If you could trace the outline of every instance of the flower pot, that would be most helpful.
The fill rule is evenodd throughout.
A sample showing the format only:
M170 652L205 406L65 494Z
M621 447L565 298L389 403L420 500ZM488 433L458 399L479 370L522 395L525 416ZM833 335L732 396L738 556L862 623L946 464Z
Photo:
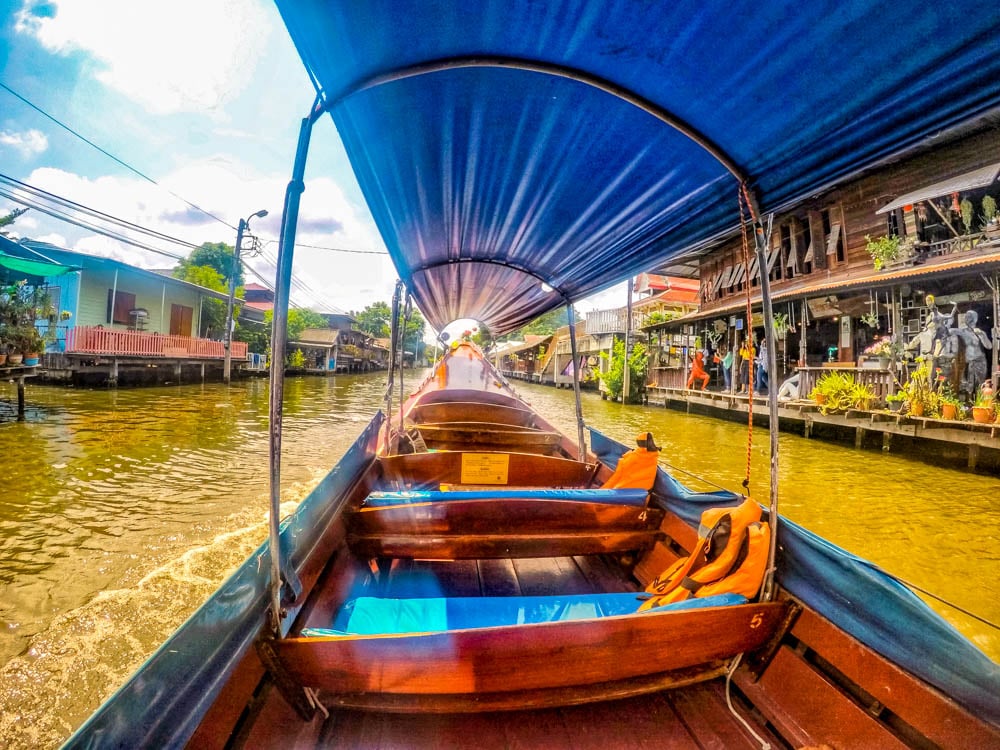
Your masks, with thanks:
M993 413L992 407L980 406L972 406L972 414L974 422L979 423L987 423L992 421Z
M815 401L818 405L822 405L826 404L827 400L827 394L819 394L819 393L814 396Z
M23 359L23 355L18 353L19 354L8 354L8 365L13 366L20 366Z
M910 404L909 413L913 416L922 417L925 411L923 403L916 402Z
M958 410L957 405L949 403L943 403L941 406L942 419L951 420L957 419Z
M5 366L7 359L7 354L5 353L0 353L0 366Z
M890 401L886 403L888 408L891 412L897 413L901 411L903 405L903 401Z
M37 366L40 361L40 355L37 353L26 353L23 358L23 366Z

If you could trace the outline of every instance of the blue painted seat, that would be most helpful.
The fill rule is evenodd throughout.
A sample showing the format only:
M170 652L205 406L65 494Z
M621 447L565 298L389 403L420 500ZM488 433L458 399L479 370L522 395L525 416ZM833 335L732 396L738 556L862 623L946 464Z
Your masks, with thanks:
M646 503L648 491L640 489L488 489L482 490L428 491L376 491L369 494L364 503L364 507L376 507L422 503L476 500L528 499L588 502L634 506L641 506Z
M634 614L646 597L641 592L625 593L507 597L477 597L388 599L361 597L348 601L340 611L331 628L304 628L302 637L319 637L439 632L488 627L571 621ZM710 597L690 599L649 610L642 614L744 604L748 600L739 594L720 594Z

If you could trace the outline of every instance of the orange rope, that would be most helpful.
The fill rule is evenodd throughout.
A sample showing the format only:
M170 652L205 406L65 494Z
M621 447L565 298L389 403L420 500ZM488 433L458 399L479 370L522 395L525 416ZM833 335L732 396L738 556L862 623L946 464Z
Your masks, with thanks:
M753 367L755 359L755 350L752 326L752 314L749 243L747 236L747 223L744 216L744 203L752 217L753 212L752 205L749 200L745 183L741 183L738 197L742 243L743 260L745 269L746 309L746 335L750 355L747 369L748 413L746 472L743 486L749 494L751 471L753 437L753 424L754 386Z

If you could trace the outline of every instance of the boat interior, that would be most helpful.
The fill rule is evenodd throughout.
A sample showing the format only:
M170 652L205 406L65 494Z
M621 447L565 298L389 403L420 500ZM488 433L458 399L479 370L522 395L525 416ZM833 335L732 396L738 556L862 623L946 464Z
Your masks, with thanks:
M511 453L505 430L552 430L501 382L494 394L467 407L466 395L440 384L405 405L375 438L379 455L347 495L319 542L326 565L305 568L301 582L308 593L285 639L260 639L189 742L189 747L567 747L616 747L625 738L638 747L810 747L837 737L841 747L949 747L973 737L995 747L1000 732L832 625L785 590L768 603L733 594L710 595L639 612L650 596L646 588L659 574L703 544L698 531L673 513L658 488L601 489L612 470L592 455L578 461L565 437L553 446L529 441ZM413 440L412 431L431 424L447 436L452 415L467 449L434 448L431 440Z

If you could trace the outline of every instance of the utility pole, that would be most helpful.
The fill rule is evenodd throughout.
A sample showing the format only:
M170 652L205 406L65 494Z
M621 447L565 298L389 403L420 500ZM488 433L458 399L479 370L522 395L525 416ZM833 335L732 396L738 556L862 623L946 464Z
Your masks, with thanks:
M223 382L229 385L231 372L231 345L234 326L233 315L237 272L240 267L241 246L244 234L249 228L249 221L256 216L262 218L268 215L268 210L260 210L246 219L239 219L236 242L229 277L229 286L224 336L224 359Z

